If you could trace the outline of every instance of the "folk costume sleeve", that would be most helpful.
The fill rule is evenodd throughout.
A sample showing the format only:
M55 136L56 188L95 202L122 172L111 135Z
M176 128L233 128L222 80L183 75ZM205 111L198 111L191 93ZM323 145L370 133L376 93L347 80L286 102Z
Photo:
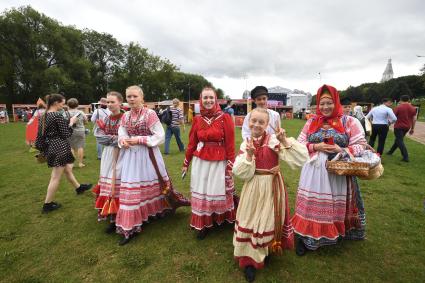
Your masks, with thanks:
M122 117L121 119L120 126L118 130L118 145L120 148L122 147L121 144L122 141L129 138L129 135L125 127L127 118L130 113L131 112L126 112Z
M308 141L308 130L314 118L312 118L308 120L304 126L300 134L297 139L298 142L306 146L308 151L310 155L310 157L316 153L316 152L314 149L314 144L310 144Z
M194 116L193 121L192 127L189 134L189 143L187 147L186 154L183 166L189 167L191 161L193 157L193 153L194 153L197 147L199 141L196 134L200 120L199 122L199 116Z
M364 132L363 128L360 123L356 118L349 116L347 116L347 122L346 120L345 130L349 138L349 143L348 148L350 151L354 156L358 156L362 155L363 152L367 143Z
M245 150L246 146L246 142L244 141L243 141L240 147L240 151L238 156L236 158L232 171L235 176L245 181L247 181L251 179L254 175L256 167L255 162L255 158L253 157L251 161L247 161L247 155Z
M153 135L145 136L140 136L139 139L139 143L145 145L149 147L154 147L164 143L165 139L165 132L161 124L158 119L158 122L154 123L149 129L151 130L152 134Z
M228 114L225 114L223 120L224 118L224 142L225 146L226 156L227 163L226 170L231 171L233 167L235 159L235 134L234 125L232 117Z
M287 140L290 145L286 147L278 140L274 134L273 134L270 139L268 146L279 153L279 159L287 163L291 169L295 169L304 165L304 163L308 161L309 157L307 148L302 144L296 140L292 137L287 138Z
M158 117L154 111L152 110L148 110L146 118L147 120L147 125L150 130L152 134L153 135L141 136L136 136L139 140L139 144L144 145L150 147L154 147L164 143L165 139L165 132L161 123Z
M105 132L106 123L108 118L109 117L105 117L105 119L96 121L97 127L95 127L94 134L95 137L97 142L102 145L107 146L111 146L109 145L116 146L117 144L117 136L110 135Z

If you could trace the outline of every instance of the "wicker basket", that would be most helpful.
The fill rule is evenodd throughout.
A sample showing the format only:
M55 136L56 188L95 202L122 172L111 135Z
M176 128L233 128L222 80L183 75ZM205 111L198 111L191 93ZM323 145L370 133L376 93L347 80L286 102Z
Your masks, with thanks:
M382 176L383 172L384 172L384 168L382 164L380 163L374 167L369 169L369 175L367 176L359 176L360 179L367 180L373 180L377 179Z
M326 162L326 167L329 173L332 173L337 175L346 176L368 177L370 168L368 163L364 162L358 162L354 161L354 157L350 152L345 150L348 154L351 160L347 161L343 161L339 160L342 154L338 154L331 160Z
M363 177L368 177L369 175L369 164L367 163L351 161L327 161L326 163L326 167L329 173L332 173L338 175L352 176Z

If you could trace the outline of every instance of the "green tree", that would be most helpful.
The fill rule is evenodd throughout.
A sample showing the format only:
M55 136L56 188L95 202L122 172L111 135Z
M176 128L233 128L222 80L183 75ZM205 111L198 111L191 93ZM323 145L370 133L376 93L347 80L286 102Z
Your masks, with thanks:
M6 10L0 16L0 102L13 103L33 103L40 97L53 92L64 92L67 98L74 97L85 104L95 101L106 94L111 89L123 92L129 85L141 85L144 91L146 101L155 101L177 97L183 100L197 99L202 88L207 85L212 86L203 76L180 72L176 66L167 59L151 54L144 48L137 43L132 42L125 46L111 35L90 30L79 30L71 26L65 26L33 9L29 6ZM224 94L221 89L217 89L218 96L222 98Z
M112 35L105 33L101 33L91 30L84 30L84 40L83 38L85 56L90 61L90 74L91 86L95 99L105 96L109 89L109 82L113 80L113 76L116 71L119 70L121 63L124 58L124 47Z
M402 81L402 82L397 83L395 87L390 91L389 95L392 100L394 100L399 101L401 96L404 95L409 95L409 97L412 97L412 93L411 93L410 89L406 83Z
M3 63L0 67L0 81L2 86L1 90L5 101L9 103L34 103L37 98L52 92L67 91L74 88L78 80L79 89L84 88L84 83L87 79L87 63L84 58L83 48L81 38L81 32L72 27L61 26L58 22L41 14L28 6L15 9L8 10L0 16L0 58Z

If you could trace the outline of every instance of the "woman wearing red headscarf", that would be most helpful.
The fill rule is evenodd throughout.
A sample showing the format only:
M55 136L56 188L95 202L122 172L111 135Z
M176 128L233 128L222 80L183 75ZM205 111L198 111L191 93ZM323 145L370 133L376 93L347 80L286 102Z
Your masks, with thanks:
M363 240L365 236L365 217L363 204L356 178L348 176L339 176L328 172L325 165L328 157L342 151L345 147L355 156L362 155L366 142L361 124L353 117L344 115L337 90L333 87L325 84L317 91L317 99L316 116L308 120L297 140L306 145L310 155L310 161L304 165L301 173L296 202L295 214L292 220L295 232L298 236L296 247L296 253L303 256L307 250L315 250L321 246L335 244L339 238Z
M233 198L234 188L233 179L231 173L235 156L234 147L234 125L231 116L222 112L217 100L216 92L211 87L205 87L200 94L200 101L201 115L194 117L192 127L189 136L189 143L186 152L186 157L182 169L183 173L187 172L188 167L192 160L191 181L191 200L192 212L190 226L199 231L198 238L204 239L209 228L216 224L220 225L226 221L232 224L235 220L235 211Z

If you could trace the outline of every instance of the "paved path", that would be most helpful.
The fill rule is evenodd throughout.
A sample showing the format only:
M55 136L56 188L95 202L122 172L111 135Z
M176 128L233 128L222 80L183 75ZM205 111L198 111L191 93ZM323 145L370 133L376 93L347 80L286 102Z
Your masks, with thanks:
M421 122L417 121L415 126L415 130L413 135L411 135L407 134L406 137L408 137L423 144L425 144L425 122Z

